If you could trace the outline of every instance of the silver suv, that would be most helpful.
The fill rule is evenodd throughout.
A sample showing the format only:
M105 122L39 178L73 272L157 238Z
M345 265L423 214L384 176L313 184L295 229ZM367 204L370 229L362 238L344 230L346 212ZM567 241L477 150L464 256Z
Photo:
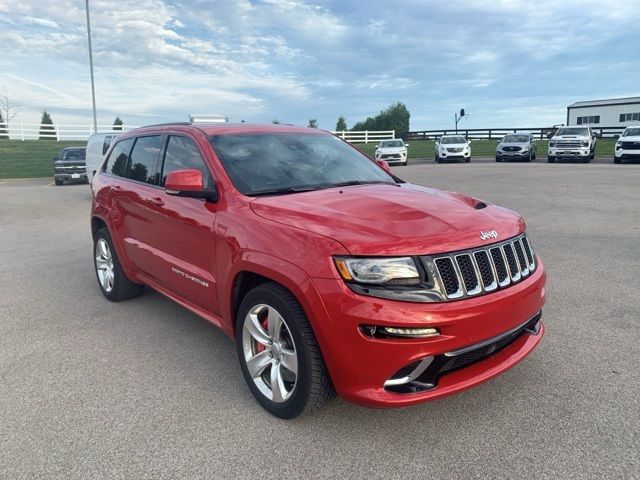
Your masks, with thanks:
M496 150L496 162L500 162L506 160L522 160L530 162L536 158L537 150L535 139L531 133L527 132L507 134L498 143Z

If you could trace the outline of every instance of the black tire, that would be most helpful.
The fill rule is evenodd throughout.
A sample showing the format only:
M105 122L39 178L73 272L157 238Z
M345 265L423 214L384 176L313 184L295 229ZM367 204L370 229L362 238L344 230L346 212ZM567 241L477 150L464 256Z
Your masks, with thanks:
M435 158L435 162L436 164L440 162L440 159L437 153L436 152Z
M531 151L525 159L526 162L531 162L532 160L532 156Z
M99 286L104 296L110 301L117 302L134 298L140 296L143 292L144 286L133 282L128 279L123 271L112 241L106 228L102 228L96 232L94 240L94 266ZM113 265L112 270L113 274L113 278L111 290L109 290L104 286L100 276L98 262L98 244L102 239L108 245Z
M496 162L500 162L502 161L500 157L496 156L495 158Z
M471 159L469 158L465 158L465 163L470 163L470 161Z
M535 160L536 160L537 156L537 152L534 152L533 155L532 159Z
M54 181L56 186L60 186L63 185L64 182L61 180L57 178L55 178Z
M582 163L590 163L591 161L591 156L587 156L589 157L586 157L582 159Z
M551 156L548 156L547 159L548 163L555 163L556 160L555 157Z
M273 415L285 419L292 419L302 414L306 415L324 406L335 394L314 333L303 309L293 294L288 290L279 284L268 282L255 287L243 298L238 312L236 324L236 344L239 361L246 382L253 395L263 408ZM260 305L267 305L275 309L281 316L292 339L297 358L297 377L289 398L281 402L275 402L262 393L249 372L245 355L243 339L245 319L250 311ZM271 372L272 365L264 368L265 376L267 368Z
M615 157L614 155L613 163L616 164L620 164L621 162L621 158Z

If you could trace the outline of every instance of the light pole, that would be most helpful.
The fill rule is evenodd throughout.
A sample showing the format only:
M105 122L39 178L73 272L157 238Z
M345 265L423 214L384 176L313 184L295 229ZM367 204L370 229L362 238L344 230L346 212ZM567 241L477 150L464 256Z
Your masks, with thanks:
M92 133L97 133L97 116L96 111L95 90L94 79L93 64L92 49L91 34L90 21L89 4L89 0L86 0L86 10L87 32L88 38L89 60L90 66L91 86L92 94L93 116L94 132Z
M458 131L458 124L461 119L465 116L465 110L462 108L459 115L459 117L457 113L454 114L455 122L455 128L456 134Z

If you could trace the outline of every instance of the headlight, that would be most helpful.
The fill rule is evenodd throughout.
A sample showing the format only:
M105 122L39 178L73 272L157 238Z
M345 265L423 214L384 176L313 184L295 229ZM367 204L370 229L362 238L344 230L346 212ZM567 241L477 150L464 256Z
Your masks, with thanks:
M385 258L342 258L334 258L336 267L343 280L362 284L399 286L406 285L420 285L420 274L412 257Z
M616 143L615 145L615 149L617 150L622 149L622 147L621 143Z
M581 143L583 147L589 146L589 141L587 140L583 140L585 141L581 141L583 142Z
M549 147L554 147L556 146L556 142L552 140L549 143Z

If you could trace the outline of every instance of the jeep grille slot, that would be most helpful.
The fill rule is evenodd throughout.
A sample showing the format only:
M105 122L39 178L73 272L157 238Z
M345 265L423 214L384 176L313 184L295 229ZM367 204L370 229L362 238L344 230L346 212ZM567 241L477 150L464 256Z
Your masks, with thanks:
M432 264L435 277L435 282L439 287L443 297L447 300L454 300L473 296L498 290L520 281L535 271L536 266L534 253L525 233L514 238L484 247L434 256L422 256L422 261L425 265Z

